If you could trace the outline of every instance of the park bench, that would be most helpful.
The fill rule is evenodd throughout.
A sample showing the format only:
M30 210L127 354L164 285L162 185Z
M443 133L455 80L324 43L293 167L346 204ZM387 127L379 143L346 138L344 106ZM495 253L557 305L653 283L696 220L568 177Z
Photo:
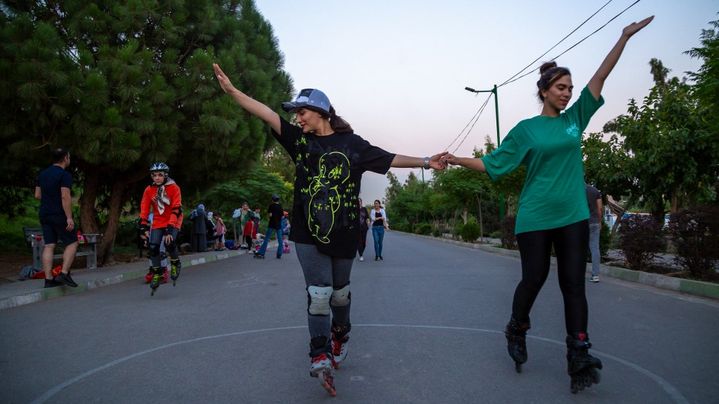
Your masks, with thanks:
M45 244L43 238L42 228L27 227L23 227L25 239L32 248L33 260L33 268L42 270L42 253ZM76 252L76 257L82 256L86 256L86 265L87 269L97 269L97 243L102 234L83 234L84 238L84 242L81 241ZM54 254L53 259L62 258L62 254ZM62 244L60 241L58 244Z

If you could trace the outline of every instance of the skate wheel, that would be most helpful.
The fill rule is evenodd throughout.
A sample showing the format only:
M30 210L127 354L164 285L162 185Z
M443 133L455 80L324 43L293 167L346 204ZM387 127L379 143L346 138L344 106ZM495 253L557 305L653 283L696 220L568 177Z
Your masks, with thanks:
M330 371L324 371L321 376L322 386L328 393L330 396L335 397L336 395L336 390L334 386L334 380L332 375Z

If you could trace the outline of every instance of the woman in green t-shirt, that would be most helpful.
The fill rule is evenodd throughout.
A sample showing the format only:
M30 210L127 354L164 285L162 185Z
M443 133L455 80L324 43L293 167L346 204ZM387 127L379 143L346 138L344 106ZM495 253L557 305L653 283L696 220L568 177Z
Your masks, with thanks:
M536 298L548 275L552 246L556 254L558 278L564 301L568 368L573 394L599 381L599 371L602 367L601 361L587 353L591 345L587 336L588 312L584 279L586 268L585 255L588 242L588 210L586 202L581 144L581 135L592 116L603 103L601 92L605 80L617 62L629 38L652 21L653 16L624 28L621 36L573 105L566 108L572 96L573 86L569 70L552 62L542 65L537 85L539 98L543 105L541 114L518 123L495 151L481 158L461 158L450 155L445 157L448 163L486 172L494 180L513 171L521 165L526 166L527 174L519 202L515 231L520 251L522 267L522 278L515 291L511 318L505 329L509 354L515 362L517 371L521 373L521 364L527 361L526 332L530 327L529 313Z

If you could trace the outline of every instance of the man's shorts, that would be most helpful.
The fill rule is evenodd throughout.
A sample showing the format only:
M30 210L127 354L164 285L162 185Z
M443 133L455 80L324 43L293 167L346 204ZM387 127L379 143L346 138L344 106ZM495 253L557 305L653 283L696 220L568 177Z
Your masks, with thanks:
M72 231L66 231L67 223L65 215L53 215L51 216L41 217L40 220L43 232L44 244L55 244L59 241L66 245L66 246L78 241L76 234Z

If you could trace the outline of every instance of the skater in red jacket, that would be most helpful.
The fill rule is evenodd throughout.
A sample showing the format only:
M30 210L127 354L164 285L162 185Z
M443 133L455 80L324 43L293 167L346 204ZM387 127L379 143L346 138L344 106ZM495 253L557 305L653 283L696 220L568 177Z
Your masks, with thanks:
M183 219L181 193L180 187L169 176L169 166L163 162L153 163L149 170L153 183L146 188L143 194L140 209L140 234L150 230L149 248L152 265L153 275L150 285L153 296L161 281L162 273L160 265L160 246L163 242L170 257L170 275L174 285L180 274L181 265L176 241ZM151 229L148 220L150 213L154 214Z

